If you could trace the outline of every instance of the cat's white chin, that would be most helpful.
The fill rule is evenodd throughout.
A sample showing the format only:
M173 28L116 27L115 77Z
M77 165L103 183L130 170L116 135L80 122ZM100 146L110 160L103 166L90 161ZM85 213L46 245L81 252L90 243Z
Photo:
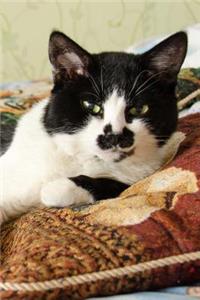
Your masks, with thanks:
M135 148L131 148L123 151L118 150L114 151L113 150L101 151L97 151L96 156L101 159L107 162L119 162L128 157L131 155L134 155Z

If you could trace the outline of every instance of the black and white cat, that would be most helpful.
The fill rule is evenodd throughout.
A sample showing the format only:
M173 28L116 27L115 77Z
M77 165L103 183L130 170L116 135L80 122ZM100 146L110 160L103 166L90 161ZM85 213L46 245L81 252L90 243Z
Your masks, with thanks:
M175 91L177 76L186 54L187 46L187 35L183 32L179 32L171 36L147 52L141 55L136 55L120 52L108 52L97 54L90 54L62 33L56 31L51 34L49 42L49 57L53 66L54 86L49 99L45 99L36 105L20 119L14 133L14 138L0 159L0 173L1 195L0 202L1 214L1 222L26 211L33 207L45 206L50 207L62 207L85 202L90 203L96 200L110 198L116 196L131 184L153 172L161 166L170 138L176 129L177 121L177 109Z

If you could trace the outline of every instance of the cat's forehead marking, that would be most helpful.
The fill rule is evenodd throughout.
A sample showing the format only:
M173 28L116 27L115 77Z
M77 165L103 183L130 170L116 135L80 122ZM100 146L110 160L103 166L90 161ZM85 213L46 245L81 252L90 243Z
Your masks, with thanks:
M124 111L125 113L126 104L125 99L123 95L117 91L117 89L114 89L110 95L107 98L104 105L104 125L111 124L112 128L114 132L121 132L124 127L126 122L125 120L125 116Z

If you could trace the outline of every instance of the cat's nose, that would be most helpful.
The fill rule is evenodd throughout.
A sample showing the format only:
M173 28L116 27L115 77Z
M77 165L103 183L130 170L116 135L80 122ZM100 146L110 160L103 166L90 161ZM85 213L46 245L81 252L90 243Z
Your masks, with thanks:
M104 129L104 135L99 135L97 139L97 142L100 148L104 150L107 150L115 147L124 148L128 148L132 146L134 141L134 133L125 127L121 133L116 134L112 132L112 128L111 125L106 125Z

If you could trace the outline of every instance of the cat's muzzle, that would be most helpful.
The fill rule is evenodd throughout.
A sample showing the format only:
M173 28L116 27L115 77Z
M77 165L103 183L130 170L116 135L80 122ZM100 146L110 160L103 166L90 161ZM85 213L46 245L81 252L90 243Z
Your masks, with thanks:
M116 134L112 132L107 132L98 136L97 141L98 146L103 150L116 149L122 149L129 148L133 145L134 141L134 133L125 127L124 128L121 134Z

